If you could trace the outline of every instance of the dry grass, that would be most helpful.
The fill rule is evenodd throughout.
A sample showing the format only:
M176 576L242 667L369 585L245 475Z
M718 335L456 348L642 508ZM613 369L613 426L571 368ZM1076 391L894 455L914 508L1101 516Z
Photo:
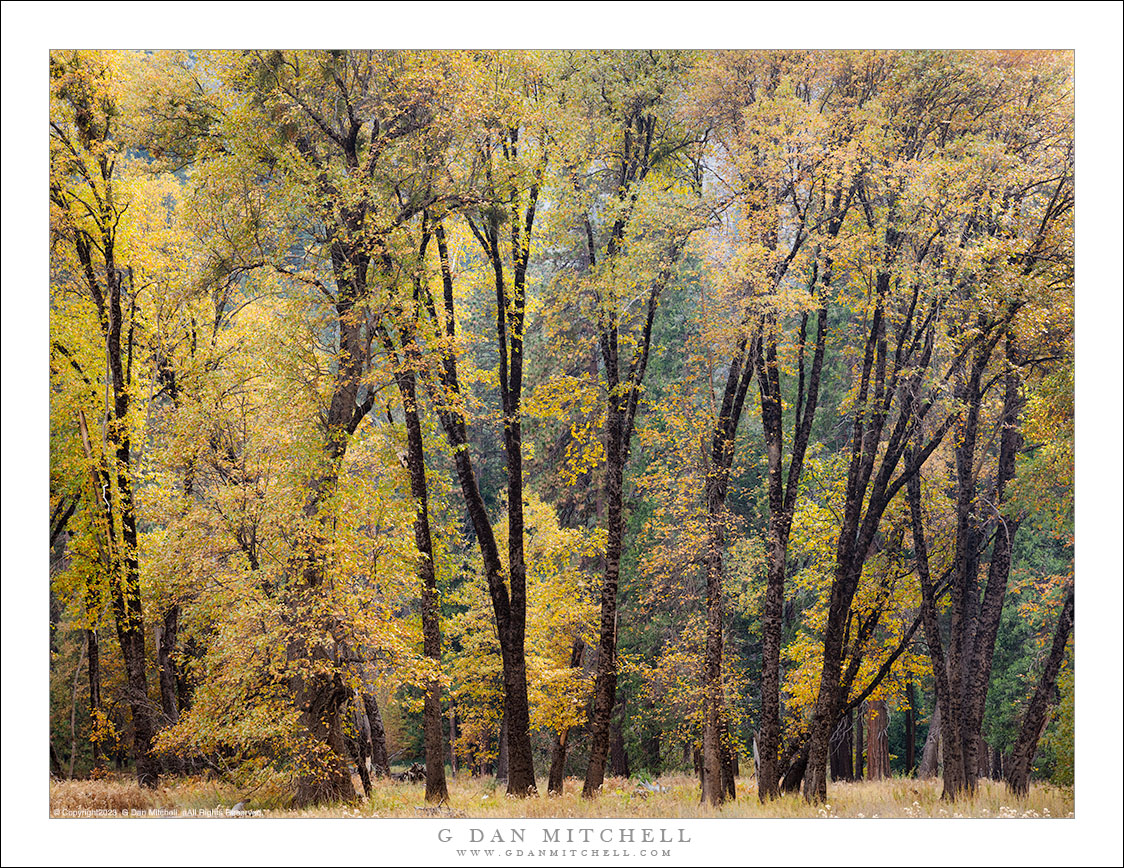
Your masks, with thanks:
M1074 790L1035 783L1027 799L1014 799L1001 782L982 781L975 798L951 804L940 802L941 782L904 779L830 785L827 805L809 806L797 796L788 796L761 806L752 779L738 779L736 800L715 811L700 804L697 779L687 775L665 775L658 780L663 792L649 793L634 782L619 778L607 778L602 796L596 800L580 799L581 781L567 779L564 795L522 799L509 798L492 780L464 776L449 780L450 800L436 809L424 803L424 784L378 782L371 798L348 805L337 805L299 811L286 809L284 791L258 791L249 797L247 807L254 815L272 817L382 817L415 818L428 816L482 818L772 818L1073 818ZM229 786L195 777L165 778L165 786L153 791L141 790L132 779L118 776L98 781L50 782L50 808L53 816L68 816L80 811L102 816L167 816L173 810L179 815L222 816L246 795Z

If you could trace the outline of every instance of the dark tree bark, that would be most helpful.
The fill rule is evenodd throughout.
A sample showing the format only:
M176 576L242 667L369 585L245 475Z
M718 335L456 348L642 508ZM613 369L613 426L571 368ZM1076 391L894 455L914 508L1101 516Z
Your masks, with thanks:
M878 273L852 425L850 461L827 620L824 631L824 653L819 687L810 729L809 762L804 781L804 797L811 802L825 801L830 737L838 711L847 698L841 689L851 605L876 538L881 519L890 502L940 443L955 417L951 415L927 432L928 442L899 470L903 454L939 397L939 388L922 391L922 383L932 357L935 338L933 323L942 300L933 297L922 307L921 286L915 286L890 341L887 305L891 283L889 271ZM864 644L856 641L849 668L857 666ZM894 229L887 229L887 246L894 250L900 243ZM954 370L959 364L958 357L950 363ZM860 623L856 636L867 626Z
M395 376L402 400L407 434L407 461L410 478L411 494L415 503L414 533L418 556L416 571L422 587L422 621L424 654L439 668L441 660L440 610L431 534L428 516L428 497L424 459L423 437L420 423L414 369L406 368L398 371ZM449 799L444 768L443 725L440 679L434 678L427 681L423 714L426 766L426 801L441 802ZM406 357L417 354L407 349Z
M508 732L508 722L505 714L501 719L498 737L498 753L495 774L497 782L506 782L509 776L510 754Z
M630 767L626 748L624 742L622 720L618 716L611 726L611 737L609 757L609 773L615 776L626 778L630 777Z
M452 775L455 779L458 773L458 762L456 749L457 737L457 723L456 708L455 704L451 704L449 715L449 733L450 755L450 766Z
M988 523L979 520L980 499L977 492L977 455L979 420L984 396L983 373L1003 332L998 330L975 349L969 374L959 388L968 408L958 429L957 445L956 556L954 563L949 641L946 655L939 628L930 575L919 478L910 479L907 487L916 561L922 589L922 614L925 621L926 639L934 671L938 708L940 712L944 778L943 798L950 800L965 792L974 792L981 767L983 745L981 730L993 656L1011 564L1012 542L1020 521L1005 507L999 508L985 591L980 601L977 578L979 558L988 537ZM1006 488L1015 473L1015 461L1023 443L1017 419L1023 405L1016 371L1012 366L1004 376L1005 391L998 463L991 503L1002 506Z
M819 390L825 354L828 309L825 301L830 295L834 264L831 257L827 255L822 276L821 301L816 317L817 333L811 367L806 383L805 375L808 317L806 312L802 315L799 337L799 368L791 453L786 474L783 457L784 441L783 400L778 357L778 324L775 317L766 317L762 324L763 350L755 354L759 385L762 428L766 447L770 517L767 547L766 593L762 619L762 716L759 741L761 772L758 791L762 803L779 795L777 786L781 732L780 709L780 653L784 622L784 590L787 562L787 547L794 517L803 464L818 406ZM832 200L827 234L830 239L837 236L854 192L844 197L842 188L837 187ZM818 249L809 286L814 291L820 278ZM775 283L779 285L785 274L785 268L779 268Z
M830 760L831 768L831 777L833 781L849 781L854 779L854 719L853 710L843 716L832 735Z
M371 693L364 691L362 695L363 705L370 728L372 747L371 759L372 769L376 776L385 777L390 775L390 766L386 742L385 732L380 712L374 697Z
M101 711L100 647L97 629L86 629L86 634L89 695L89 707L92 725L97 718ZM100 739L92 737L93 765L95 769L102 768L104 759Z
M671 275L671 268L681 252L683 241L674 244L669 263L649 289L646 317L627 371L622 374L619 356L620 325L614 312L602 317L599 338L609 398L606 410L606 461L604 473L604 500L606 507L607 538L600 603L600 625L591 721L590 756L582 794L586 799L597 795L603 785L610 740L610 720L615 699L619 577L624 544L623 477L628 458L640 393L649 358L653 324L660 295ZM594 254L590 246L591 261Z
M501 390L505 416L504 442L508 462L509 552L510 573L504 566L499 555L496 536L481 495L469 448L456 358L451 349L445 349L439 374L445 396L434 395L438 413L453 451L458 479L482 555L500 643L504 686L504 716L508 726L505 741L509 755L508 794L525 797L537 793L530 742L525 651L526 588L523 549L521 423L523 296L530 230L533 223L534 198L525 215L525 240L517 245L516 313L511 324L512 339L507 341L508 314L501 259L497 274L497 329L501 350ZM455 337L455 318L452 276L443 226L439 223L434 226L444 290L443 308L440 317L434 300L423 291L423 299L436 329L449 346ZM487 230L498 245L498 224ZM487 249L492 244L476 230ZM508 370L509 352L512 368Z
M725 797L732 800L736 798L736 779L738 772L738 758L734 749L733 740L729 731L727 715L723 714L720 732L720 768L722 789Z
M859 706L855 721L855 735L854 780L859 781L864 780L865 762L866 738L864 733L865 727L866 712L865 703Z
M173 656L177 645L180 607L177 603L167 608L163 618L162 626L158 628L157 646L161 701L165 725L175 725L179 720L179 707L176 686L177 682L176 669Z
M905 762L905 773L911 776L914 771L916 760L916 728L915 705L915 691L913 681L906 684L907 705L905 715L905 735L906 739Z
M706 572L707 582L707 625L704 662L705 707L703 729L703 760L705 768L702 796L703 803L718 805L726 799L721 772L721 732L724 691L722 682L723 618L723 565L727 516L725 504L729 485L729 475L735 451L736 434L749 384L754 372L753 357L757 350L744 333L729 369L721 410L713 428L706 486L707 520Z
M1074 591L1071 586L1056 625L1050 653L1023 720L1019 735L1010 755L1007 774L1007 783L1012 793L1017 796L1025 796L1029 790L1030 773L1039 738L1046 725L1048 708L1056 689L1056 680L1065 658L1066 648L1074 623Z

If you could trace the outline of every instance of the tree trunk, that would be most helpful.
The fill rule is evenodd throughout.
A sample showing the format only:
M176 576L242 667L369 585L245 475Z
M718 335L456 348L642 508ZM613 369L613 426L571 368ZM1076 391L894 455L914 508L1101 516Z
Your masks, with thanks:
M915 765L915 749L916 733L915 710L915 692L913 682L908 682L906 686L907 704L905 720L905 735L906 739L905 762L905 774L912 777Z
M410 479L411 494L415 503L414 535L418 554L416 569L422 593L422 624L424 653L434 667L441 668L440 609L431 534L428 516L428 496L424 458L424 445L418 410L415 375L413 369L405 369L395 376L402 400L407 434L407 462ZM444 769L443 718L441 703L441 682L435 677L427 681L423 713L426 766L426 802L442 802L449 799Z
M125 666L125 698L133 719L133 754L138 782L142 787L155 788L158 782L157 765L150 752L154 728L147 690L144 623L140 589L136 526L130 474L131 461L127 422L129 404L120 352L120 278L115 269L110 283L114 300L110 305L108 354L115 392L113 421L108 428L116 442L115 452L117 471L111 476L104 455L95 457L83 410L78 411L79 428L95 491L104 492L99 502L101 539L99 546L108 575L114 620ZM116 509L107 497L114 476L116 483ZM118 544L116 525L119 519L121 536Z
M886 700L867 700L867 779L873 781L880 780L890 776L888 740L888 730L889 720Z
M990 779L999 781L1004 779L1004 765L1002 751L996 749L991 752L991 760Z
M1066 646L1074 624L1074 591L1071 587L1066 598L1055 629L1051 651L1024 718L1019 735L1011 752L1007 777L1008 786L1015 796L1025 796L1029 790L1030 773L1039 738L1046 725L1049 704L1056 687L1056 679L1065 658Z
M701 798L703 803L715 806L721 805L725 799L721 763L721 730L724 688L722 683L723 605L722 572L723 539L721 505L714 504L720 495L712 493L707 497L709 506L707 572L707 619L704 660L704 691L705 701L702 744L704 769ZM726 474L720 469L714 472Z
M933 712L922 754L922 758L917 777L924 779L935 777L938 772L938 751L941 728L939 704Z
M371 727L365 710L361 690L353 689L351 699L355 736L353 740L355 747L353 754L357 765L365 796L370 797L372 789L369 767L369 762L373 752L373 745L371 735Z
M838 724L832 736L830 760L831 768L831 777L833 781L849 781L854 779L854 748L853 744L854 726L854 716L853 711L849 711Z
M289 664L299 668L289 681L298 712L299 763L293 805L298 808L325 803L354 800L355 792L346 759L348 752L342 729L341 711L349 696L338 670L334 648L326 647L323 640L312 643L299 639L289 644ZM308 601L315 589L303 588L298 590L295 598L301 602L291 607L291 613L306 611L315 613L318 608ZM306 665L312 670L307 675L300 671Z
M98 634L95 629L86 629L86 646L88 650L87 666L88 670L89 694L89 706L91 722L91 727L95 726L101 711L100 674L100 644ZM98 769L103 767L103 754L100 738L92 733L91 739L93 755L93 768Z
M500 728L498 738L498 754L495 774L497 782L504 782L508 780L510 760L508 731L508 722L506 714L501 719Z
M623 548L623 436L624 414L617 400L610 400L607 422L607 461L605 469L605 495L608 531L600 605L600 627L590 733L590 756L583 788L583 797L589 798L599 794L604 781L610 738L610 720L615 700L618 587L621 557Z
M855 720L854 741L855 746L854 767L854 780L859 781L864 780L864 759L866 743L864 732L864 726L866 715L865 702L859 706Z
M794 756L786 769L780 784L781 793L795 793L799 791L806 773L809 755L808 741L806 741L800 751Z
M363 704L367 719L370 726L372 748L371 759L372 769L376 776L389 776L390 768L384 728L380 712L374 697L370 692L364 691L362 695Z
M77 754L77 721L78 687L87 649L84 645L80 651L80 655L75 669L72 686L71 717L70 723L71 727L71 739L68 777L73 779Z
M744 405L744 401L754 369L750 355L756 350L749 344L748 335L743 335L728 373L721 410L712 430L709 465L706 484L707 518L706 579L707 583L707 621L704 664L704 687L703 760L705 768L702 801L715 807L724 801L726 790L722 774L722 737L724 694L722 671L724 604L723 593L723 560L725 551L726 505L730 469L735 451L736 433Z
M161 702L165 725L175 725L179 720L179 710L176 686L177 682L176 669L173 657L177 643L180 608L177 603L167 609L164 615L162 625L157 628L157 637L158 669L160 682Z
M733 745L733 741L728 726L728 721L724 713L720 730L721 782L725 797L733 801L736 797L736 779L738 772L738 759Z
M551 762L548 779L548 793L555 795L561 795L564 791L564 775L568 737L571 730L567 727L555 733L552 745Z
M523 509L520 411L522 380L522 312L517 313L510 347L505 336L507 304L501 261L496 276L497 302L497 326L501 360L501 389L504 412L504 436L508 475L509 531L509 573L500 559L495 534L480 492L469 449L455 356L447 351L439 375L447 396L437 409L453 451L460 486L482 555L500 643L504 689L504 717L508 724L506 743L510 762L507 793L522 797L533 795L537 792L530 741L525 650L526 589L523 550ZM444 293L443 333L450 341L455 335L453 280L444 232L439 222L433 229L437 240ZM516 279L515 303L521 312L522 276ZM496 270L495 250L488 254ZM528 218L533 221L533 205ZM431 311L436 318L436 305Z
M455 779L458 773L458 763L456 750L457 734L457 720L455 703L451 703L449 713L449 733L450 755L450 766L452 775Z

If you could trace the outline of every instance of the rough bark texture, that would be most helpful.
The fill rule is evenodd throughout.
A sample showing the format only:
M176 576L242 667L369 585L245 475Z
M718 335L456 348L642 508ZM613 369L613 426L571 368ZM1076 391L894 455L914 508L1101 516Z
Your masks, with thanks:
M1046 724L1049 705L1056 689L1056 679L1065 658L1066 647L1074 622L1074 589L1070 587L1055 629L1050 653L1023 720L1019 735L1011 752L1008 764L1007 781L1010 790L1017 796L1026 795L1029 790L1030 773L1039 738Z
M390 768L384 727L379 709L373 695L368 692L364 692L362 698L365 712L370 727L372 747L371 760L372 769L376 776L386 777L390 775Z
M993 657L1011 565L1013 541L1020 520L1002 504L1008 483L1014 478L1016 457L1023 444L1017 420L1023 405L1017 372L1012 366L1004 376L1005 389L999 452L993 491L987 501L995 518L984 520L977 476L979 430L984 391L980 381L1002 332L998 331L975 348L970 369L957 388L967 407L957 430L956 549L953 574L948 647L944 649L937 619L933 585L930 575L919 478L910 479L907 487L916 560L922 589L922 610L940 714L945 800L973 791L985 764L986 750L981 731ZM981 599L978 579L979 561L992 525L994 530L987 582Z
M609 771L613 776L628 778L631 774L629 760L624 741L623 723L624 717L624 703L619 703L611 725L611 734L609 756Z
M854 777L854 720L853 711L849 711L841 720L832 736L830 760L831 770L831 777L833 781L851 781Z
M867 750L867 779L873 781L880 780L890 776L888 736L889 717L886 700L868 700L867 705L867 724L866 728Z

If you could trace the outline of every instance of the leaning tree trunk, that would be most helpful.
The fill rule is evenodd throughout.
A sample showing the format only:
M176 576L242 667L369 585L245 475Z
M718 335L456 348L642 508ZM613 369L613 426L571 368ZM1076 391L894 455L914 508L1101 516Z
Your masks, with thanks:
M1074 624L1074 590L1070 588L1056 626L1050 654L1026 713L1018 738L1011 752L1007 777L1008 787L1017 796L1024 796L1028 793L1031 767L1039 739L1047 721L1047 713L1051 696L1055 690L1057 676L1064 661L1067 643Z

